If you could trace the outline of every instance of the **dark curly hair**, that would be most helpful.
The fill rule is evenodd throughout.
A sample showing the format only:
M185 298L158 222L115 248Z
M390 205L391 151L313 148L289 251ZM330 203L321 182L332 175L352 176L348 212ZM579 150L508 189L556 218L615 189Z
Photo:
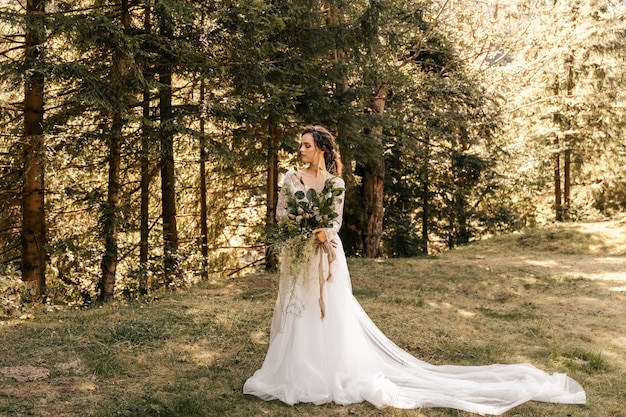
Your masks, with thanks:
M311 125L305 127L300 135L311 134L314 139L315 146L324 152L324 161L327 171L333 175L340 177L342 172L342 165L334 137L325 127L317 125Z

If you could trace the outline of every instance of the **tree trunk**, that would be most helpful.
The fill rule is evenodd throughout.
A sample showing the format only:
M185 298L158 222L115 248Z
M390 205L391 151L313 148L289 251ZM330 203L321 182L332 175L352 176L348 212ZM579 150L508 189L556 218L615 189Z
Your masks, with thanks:
M365 164L362 182L366 215L366 228L364 236L364 257L373 258L381 256L381 240L384 210L383 205L384 179L385 169L383 156L381 151L381 154L371 159ZM380 87L375 96L372 105L372 109L376 115L382 116L384 112L387 93L386 89ZM375 142L375 146L382 149L382 126L377 126L372 128L372 135Z
M561 171L559 143L558 136L555 140L555 145L557 150L554 155L554 186L555 208L555 213L556 221L562 221L563 219L562 211L561 188Z
M563 187L563 202L562 211L564 220L569 220L570 199L571 195L571 150L568 148L564 150L563 167L563 174L564 178Z
M354 158L349 147L343 146L343 139L348 138L351 133L346 128L338 132L338 141L340 156L343 166L343 172L342 176L345 182L345 193L344 202L343 223L340 232L341 238L347 255L355 255L363 253L363 227L361 206L362 202L360 186L357 184L355 172L353 168Z
M102 273L100 285L100 292L99 299L103 302L109 302L113 300L116 277L116 273L118 249L117 239L118 221L118 212L120 196L120 179L122 127L123 121L120 113L116 112L113 116L113 125L109 142L109 164L108 187L107 201L104 207L103 220L103 230L105 242L105 252L101 263Z
M147 294L149 285L148 280L149 240L149 189L151 177L150 172L150 144L153 133L151 126L150 106L151 98L150 92L148 88L143 92L142 111L143 120L142 123L141 146L141 172L140 187L141 191L140 218L140 255L139 264L140 266L138 288L141 295ZM151 2L147 1L144 7L144 29L147 34L151 34ZM153 70L148 66L144 70L144 78L149 82L153 77Z
M274 117L270 116L268 121L267 168L267 184L266 207L266 228L270 228L276 226L276 209L278 197L278 159L277 154L278 148L277 144L280 131ZM275 270L278 262L276 255L269 247L266 251L266 270Z
M425 142L424 162L421 174L422 196L422 239L420 251L426 256L428 253L429 235L430 197L429 187L430 181L430 171L429 167L430 161L430 146L429 142Z
M202 267L201 276L202 280L208 280L208 230L207 207L207 189L206 166L207 153L206 149L205 126L205 120L206 116L202 110L200 117L200 201L200 218L201 240ZM200 99L201 109L204 109L205 93L205 82L203 78L200 85Z
M573 137L569 134L565 134L565 143L563 167L564 174L563 194L564 198L563 205L563 216L564 220L569 220L569 215L571 192L571 148ZM570 62L568 69L567 91L568 99L573 95L574 81L573 65ZM570 118L567 122L568 131L571 129L573 122ZM569 58L573 61L573 55Z
M160 57L160 64L158 68L158 74L160 86L159 92L160 140L161 195L163 231L163 259L164 273L163 280L166 287L171 288L178 266L177 258L178 244L175 182L174 145L172 99L172 66L169 62L170 57L165 54ZM168 16L161 16L159 28L161 37L168 40L172 39L173 31L171 20Z
M27 0L26 4L27 20L38 23L29 27L25 35L25 50L24 59L26 68L33 68L26 72L24 103L24 137L23 160L23 185L21 206L22 216L21 243L21 265L22 279L26 282L31 283L35 286L37 298L42 298L45 293L46 283L45 279L46 259L46 235L44 193L44 165L45 159L43 122L44 114L44 75L36 69L37 61L41 58L44 32L43 26L44 0Z
M457 194L454 199L455 209L455 213L457 217L458 225L458 229L454 236L454 245L463 245L469 243L470 239L470 233L468 229L468 223L466 208L467 202L462 190L457 190Z
M172 126L173 122L172 109L172 91L171 87L172 79L171 66L164 64L159 70L159 80L162 85L159 94L160 122L161 166L162 196L163 238L164 248L164 282L168 287L172 284L177 266L178 241L176 215L175 175Z
M149 196L150 174L150 141L152 134L152 130L149 124L150 116L150 94L147 90L143 95L143 116L141 140L141 166L140 191L141 195L140 212L140 250L139 263L140 267L138 288L141 295L147 294L148 290L148 285L149 231Z
M99 299L103 302L109 302L113 300L116 281L116 272L118 260L118 233L120 194L121 146L123 133L122 129L124 122L123 115L127 107L123 101L118 103L112 117L112 127L109 142L109 167L107 201L104 207L103 220L103 230L105 242L105 250L101 264L102 274L101 278ZM113 53L113 58L111 72L111 82L115 90L122 91L127 71L127 61L124 50L116 49ZM122 0L121 5L122 9L121 20L124 29L128 29L130 25L130 16L128 6L128 0Z
M561 152L558 134L554 138L553 143L555 148L554 161L554 198L555 202L554 206L555 210L555 221L563 221L562 211L561 188L561 177L560 154ZM559 95L560 88L559 87L559 81L558 76L555 78L553 91L555 96ZM555 113L554 116L554 122L562 126L562 115Z

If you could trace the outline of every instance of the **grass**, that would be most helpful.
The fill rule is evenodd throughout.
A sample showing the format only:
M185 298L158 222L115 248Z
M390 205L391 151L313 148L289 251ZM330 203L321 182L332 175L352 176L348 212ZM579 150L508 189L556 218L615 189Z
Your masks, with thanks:
M528 402L508 412L506 416L542 417L571 416L606 417L625 416L626 388L626 300L626 226L617 222L560 226L488 239L435 257L420 259L349 259L355 295L384 333L411 354L435 364L474 364L530 362L549 372L566 372L581 383L587 391L588 404L580 406ZM279 402L266 402L241 394L242 383L261 365L264 357L276 288L275 275L251 274L240 278L209 283L167 295L158 300L123 302L82 310L32 307L21 317L0 322L0 415L8 417L35 416L142 416L194 417L199 416L468 416L472 414L446 409L403 410L377 409L366 403L347 406L302 404L290 407Z

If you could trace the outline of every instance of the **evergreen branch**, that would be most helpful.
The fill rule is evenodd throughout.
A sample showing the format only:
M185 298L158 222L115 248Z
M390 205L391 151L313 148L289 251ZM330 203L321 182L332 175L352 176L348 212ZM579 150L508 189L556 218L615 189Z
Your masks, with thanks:
M212 246L208 247L209 252L210 251L218 250L231 249L256 249L261 248L267 246L264 244L258 244L254 245L245 245L241 246L237 245L233 246L234 245L220 246ZM190 238L185 241L196 241L200 238L198 237L194 238Z
M130 248L126 250L123 254L119 255L117 260L120 262L124 260L132 254L141 244L141 242L137 243L136 243L130 246Z
M3 260L1 263L5 265L10 263L16 260L21 259L21 255L17 255L19 256L15 256L15 257Z
M157 164L152 164L153 166L149 173L148 174L148 182L151 182L156 175L160 172L160 166ZM139 186L129 191L129 196L131 196L141 190L141 183L140 181L136 181L134 182L139 182Z
M17 50L23 49L25 47L22 45L14 47L8 49L8 50L2 52L0 55L8 59L9 59L13 58L9 56L10 53Z
M21 110L19 109L11 109L15 111L20 111L20 114L15 116L15 117L10 118L6 123L0 125L0 127L4 129L5 128L14 124L17 120L22 118ZM21 135L19 135L3 133L4 134L0 134L0 136L9 137L21 137Z
M95 11L104 10L115 10L116 6L115 4L110 6L106 5L89 7L84 8L72 9L47 13L48 16L54 16L58 15L65 16L65 15L78 13Z
M122 254L118 256L118 261L122 261L124 260L132 254L141 244L141 242L137 242L137 243L130 245L129 249L127 250ZM158 223L161 217L160 215L159 218L153 222L151 226L148 227L148 231L152 231L153 229Z
M446 0L440 8L431 25L429 25L429 28L419 41L418 44L417 49L410 54L408 58L406 58L400 65L400 69L406 65L414 60L419 54L422 51L425 40L429 37L434 30L450 0Z
M59 268L59 272L57 276L64 284L69 285L75 287L79 287L80 289L80 283L71 279L67 277L65 273L61 273L61 268Z
M23 103L21 102L16 102L14 103L0 104L0 108L11 111L21 111L23 108Z
M0 39L3 39L8 41L12 43L16 41L13 40L13 38L25 38L25 35L23 34L5 34L0 36ZM24 43L26 42L21 42Z
M10 171L7 173L1 176L0 175L0 180L2 180L6 178L16 174L20 172L21 170L19 169L15 169L17 170ZM4 191L6 191L5 189ZM10 189L9 191L11 191ZM1 229L0 231L1 233Z
M8 253L20 247L21 245L21 243L19 243L12 246L11 246L7 249L2 252L0 252L0 256L3 256ZM10 261L15 259L16 258L9 260Z
M265 261L265 257L262 257L241 267L234 270L228 274L227 275L227 276L231 276L245 269L252 267Z
M11 226L3 229L0 229L0 233L5 233L12 230L19 231L21 227L17 226ZM17 244L13 247L9 249L13 249L20 246L20 244ZM7 251L0 253L0 256L5 254Z

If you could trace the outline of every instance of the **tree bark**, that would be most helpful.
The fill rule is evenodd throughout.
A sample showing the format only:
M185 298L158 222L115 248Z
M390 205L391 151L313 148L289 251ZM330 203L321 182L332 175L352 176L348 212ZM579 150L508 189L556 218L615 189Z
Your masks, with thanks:
M562 221L563 217L561 193L561 166L560 162L561 156L559 148L559 141L557 136L554 141L557 150L554 155L554 186L555 208L555 215L556 221Z
M554 137L553 143L555 148L554 161L554 197L555 221L563 221L562 209L561 174L561 154L559 137L558 134ZM554 95L558 96L560 91L559 84L559 80L557 75L554 82ZM554 122L560 125L562 124L562 115L554 113Z
M148 280L149 240L149 189L151 177L150 172L150 144L153 133L151 126L151 118L150 111L151 95L148 88L143 92L142 111L141 158L140 159L141 166L140 193L141 193L140 214L140 255L139 264L140 266L138 288L141 295L147 294L149 285ZM148 0L144 6L144 27L145 33L150 34L152 29L151 24L151 2ZM153 78L153 71L147 63L144 69L144 78L148 81Z
M173 281L173 275L177 266L176 255L178 248L177 221L175 190L175 179L173 143L173 135L171 129L172 119L171 98L171 73L167 70L162 70L159 75L160 83L166 86L160 90L160 119L161 123L160 130L161 158L162 211L163 225L164 253L164 274L165 283L169 286Z
M373 258L381 256L381 240L384 211L383 204L384 182L385 167L384 162L384 158L381 151L380 155L372 158L365 164L364 169L362 182L366 215L366 229L364 235L364 257ZM372 109L376 115L382 116L384 112L387 95L386 89L380 88L376 93L372 103ZM382 126L376 126L372 128L372 136L375 143L374 145L382 150Z
M105 250L101 264L102 274L101 278L99 299L103 302L109 302L113 301L116 281L116 272L118 260L118 244L119 208L120 200L121 146L123 138L123 129L124 121L123 116L127 107L122 99L116 106L112 116L112 127L109 142L109 154L108 158L109 166L107 199L103 214L103 230L105 242ZM124 51L117 47L113 53L111 73L111 83L116 91L123 91L124 81L127 74L127 59ZM126 29L130 28L130 17L128 0L122 0L121 24Z
M430 180L430 171L429 167L430 161L430 144L427 140L424 145L425 146L424 157L424 163L420 174L421 178L422 194L422 240L420 250L424 255L428 254L429 247L428 246L429 242L430 214L430 192L429 188Z
M569 220L569 214L571 194L571 149L573 137L569 134L565 134L565 144L563 163L564 178L563 189L563 216L564 220ZM570 62L568 69L567 94L569 99L573 95L574 83L574 75L573 66ZM569 131L573 123L573 122L568 115L567 125ZM571 59L573 62L573 55Z
M200 218L201 240L202 267L201 276L202 280L208 280L208 230L207 207L207 189L206 166L207 153L206 149L205 126L205 119L206 115L202 112L200 116L200 202ZM201 108L204 108L205 94L205 82L203 78L200 85L200 100Z
M161 56L157 71L160 85L159 92L159 114L160 124L159 128L161 183L161 197L163 232L163 265L164 269L163 280L166 287L170 288L176 274L178 265L177 259L178 245L176 199L175 182L174 145L172 99L172 65L168 60L172 59L166 53ZM171 21L168 16L160 16L159 31L162 38L166 40L172 39L173 30Z
M568 148L564 150L563 163L563 207L562 205L563 220L569 220L569 215L571 192L571 149Z
M43 122L44 118L44 75L37 68L37 62L42 56L44 30L43 26L44 0L27 0L26 5L27 19L38 23L30 26L25 35L25 50L24 59L26 68L33 69L26 72L24 103L24 137L23 160L23 184L21 206L22 216L21 239L21 271L23 280L35 286L37 298L42 298L45 294L46 283L45 279L46 259L46 232L44 194L44 179L45 159Z
M147 294L148 290L148 281L149 235L149 196L150 174L150 141L152 134L152 130L149 124L150 116L150 94L147 90L143 95L143 99L142 108L143 116L141 140L141 165L140 192L141 196L140 211L140 256L139 263L140 267L138 287L141 295Z
M173 142L173 131L172 126L173 122L172 101L172 74L171 65L163 63L159 70L159 81L161 85L159 93L160 127L161 162L163 237L164 249L164 284L169 287L173 282L177 266L178 241L175 184L175 172ZM167 24L163 24L161 30L162 35L169 38L171 34L171 29Z
M277 144L280 131L274 117L270 116L268 120L267 167L267 184L266 207L266 228L270 228L276 226L276 211L278 196L278 158L277 154L278 148ZM269 247L266 251L266 270L275 270L278 264L277 255Z
M344 127L340 127L337 135L341 161L343 165L343 172L342 177L345 182L345 193L344 202L343 223L340 232L341 238L347 255L355 255L363 253L363 242L364 228L362 218L363 213L360 209L362 204L361 189L356 180L356 174L353 168L353 164L355 161L350 148L342 141L353 135L350 131Z
M123 121L120 113L116 112L113 116L113 123L109 145L109 167L107 200L104 207L103 220L103 230L105 242L105 252L101 264L102 273L100 285L100 293L99 297L101 302L112 302L114 295L114 291L116 280L116 274L118 250L117 236L118 226L118 214L120 195L121 140L122 140L122 129Z
M466 208L467 203L465 196L461 190L458 190L454 200L455 207L455 211L457 216L458 225L458 229L454 235L453 239L454 245L461 245L469 243L470 239L470 234L467 222L468 222Z

